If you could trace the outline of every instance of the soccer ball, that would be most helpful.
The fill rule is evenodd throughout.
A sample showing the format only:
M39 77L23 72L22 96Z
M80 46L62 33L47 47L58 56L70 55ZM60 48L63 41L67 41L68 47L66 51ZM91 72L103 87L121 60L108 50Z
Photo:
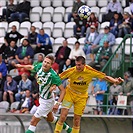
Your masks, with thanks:
M78 10L78 14L80 18L86 19L90 16L91 12L91 8L88 6L85 5L81 6Z

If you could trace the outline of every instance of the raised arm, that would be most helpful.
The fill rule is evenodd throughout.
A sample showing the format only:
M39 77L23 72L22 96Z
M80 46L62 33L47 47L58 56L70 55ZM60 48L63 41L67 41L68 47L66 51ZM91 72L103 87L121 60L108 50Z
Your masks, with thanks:
M34 68L34 66L32 65L27 65L15 64L15 67L20 68L24 68L28 70L33 70Z

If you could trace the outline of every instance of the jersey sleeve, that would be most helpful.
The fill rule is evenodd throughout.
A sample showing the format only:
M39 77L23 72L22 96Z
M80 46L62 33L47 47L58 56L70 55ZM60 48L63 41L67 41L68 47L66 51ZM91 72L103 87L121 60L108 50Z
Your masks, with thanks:
M74 72L75 68L75 67L71 68L70 68L66 70L59 75L61 79L65 79L69 78L70 75Z
M34 66L33 71L36 72L41 69L42 65L42 63L37 64L33 65Z
M63 83L62 82L59 76L56 74L57 75L53 75L52 84L55 85L59 86Z

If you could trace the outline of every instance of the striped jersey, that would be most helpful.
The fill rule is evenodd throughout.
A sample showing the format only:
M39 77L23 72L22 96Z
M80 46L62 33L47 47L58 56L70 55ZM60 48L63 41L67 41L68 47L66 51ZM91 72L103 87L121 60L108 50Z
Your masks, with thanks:
M37 77L37 82L39 85L39 93L41 97L45 99L49 99L52 95L49 90L52 85L56 85L57 86L61 85L61 83L62 83L60 78L55 71L51 68L48 72L44 72L42 69L42 63L41 65L39 64L40 65L36 65L35 64L34 69L37 73L36 79Z

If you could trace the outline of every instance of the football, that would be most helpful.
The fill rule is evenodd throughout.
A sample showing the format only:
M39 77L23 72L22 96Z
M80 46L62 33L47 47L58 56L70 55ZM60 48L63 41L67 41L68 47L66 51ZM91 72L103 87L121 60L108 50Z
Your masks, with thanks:
M78 10L78 14L80 18L86 19L90 16L91 12L91 8L88 6L85 5L81 6Z

